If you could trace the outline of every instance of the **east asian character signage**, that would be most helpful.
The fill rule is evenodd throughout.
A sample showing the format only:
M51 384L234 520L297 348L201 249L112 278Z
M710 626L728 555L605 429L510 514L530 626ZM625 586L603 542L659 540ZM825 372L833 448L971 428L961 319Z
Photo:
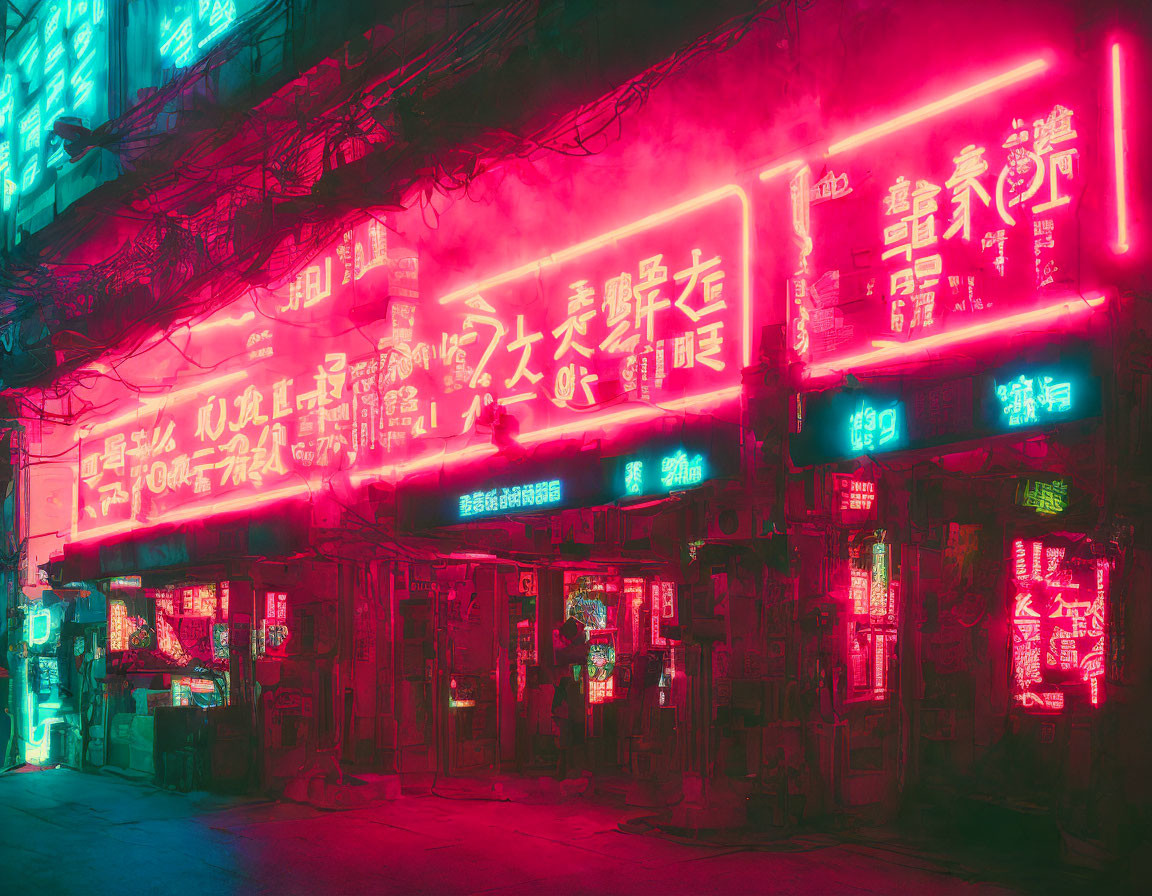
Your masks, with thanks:
M739 471L739 443L734 426L713 422L678 425L662 436L626 440L599 450L572 445L540 450L531 458L501 459L427 474L404 483L397 490L398 515L402 528L415 530L528 515L549 515L570 508L629 503L696 488L716 480L735 476Z
M792 235L799 252L788 285L789 347L812 375L839 372L895 361L919 348L939 350L956 342L986 337L1021 314L1036 313L1050 324L1065 301L1073 311L1090 309L1103 299L1087 292L1093 259L1086 238L1105 235L1100 207L1105 181L1096 92L1104 68L1083 73L1072 59L1053 65L1039 59L957 94L830 145L824 160L796 165L788 172Z
M751 320L748 247L750 210L742 189L727 187L604 235L441 296L437 301L454 325L437 346L445 368L444 391L461 395L446 418L447 428L467 432L494 402L516 417L520 433L538 432L613 401L632 400L690 408L701 397L740 385L740 368L748 363Z
M916 384L885 389L837 389L803 395L803 416L800 432L790 437L789 449L795 465L805 466L897 451L921 449L1020 432L1028 432L1099 415L1101 408L1101 384L1086 353L1073 352L1057 360L1013 363L978 375L926 385Z
M142 354L132 375L150 386L143 396L90 397L112 407L113 415L78 431L77 534L90 536L115 533L143 524L193 519L251 504L254 498L286 497L304 493L338 471L383 457L389 447L406 446L409 437L428 430L401 381L414 370L408 346L416 304L416 261L411 252L389 245L383 225L374 220L351 232L279 290L256 293L175 338L182 340L174 356L160 341ZM369 296L378 291L391 299L381 319L374 322L374 336L366 338L349 320L362 289ZM379 346L375 353L365 351L365 344Z
M54 132L54 123L62 117L74 117L92 126L104 120L107 111L105 91L108 61L107 0L49 0L34 9L6 47L0 81L0 180L3 210L7 212L19 196L31 192L43 182L46 172L59 167L69 160L62 138Z
M354 485L374 479L401 479L412 472L494 453L493 429L501 428L525 447L631 420L650 420L737 398L752 324L748 280L749 209L742 189L727 187L461 290L428 299L418 291L418 260L375 218L356 228L280 289L258 291L176 337L155 342L135 363L135 379L150 386L143 394L96 392L84 398L110 411L104 419L79 431L77 534L93 538L145 525L187 520L310 492L337 475L348 474ZM568 487L554 474L510 484L503 508L500 495L456 495L456 506L467 518L524 505L525 486L554 508L568 500ZM705 474L690 458L666 472L671 488L690 487ZM132 380L130 365L120 367L126 382Z
M1012 667L1012 693L1015 704L1028 712L1061 712L1072 702L1095 706L1104 701L1104 663L1111 566L1106 558L1074 556L1075 545L1063 537L1044 539L1016 539L1012 545L1010 603Z

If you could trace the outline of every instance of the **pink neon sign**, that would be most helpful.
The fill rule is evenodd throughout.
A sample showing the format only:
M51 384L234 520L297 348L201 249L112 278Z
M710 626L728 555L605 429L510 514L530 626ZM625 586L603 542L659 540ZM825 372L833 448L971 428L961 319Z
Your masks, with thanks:
M1104 558L1073 558L1061 540L1016 540L1013 545L1011 602L1009 606L1012 632L1012 692L1015 703L1029 712L1061 712L1072 698L1095 706L1103 701L1105 622L1108 608L1109 564Z
M1110 46L1110 78L1113 166L1116 212L1116 228L1115 249L1118 254L1126 254L1130 248L1128 217L1127 155L1123 87L1123 58L1120 42L1115 42Z
M1004 333L1044 328L1103 304L1103 295L1083 289L1081 246L1086 221L1080 216L1080 200L1103 162L1091 126L1098 105L1086 79L1039 58L988 77L831 144L821 162L777 164L761 173L761 181L788 180L791 231L796 251L794 269L788 280L789 347L813 377L879 366Z
M375 478L394 478L449 462L476 459L494 451L490 430L502 421L523 445L728 401L740 395L740 370L750 357L749 205L742 189L727 186L562 251L428 301L419 298L412 252L391 244L384 224L370 220L277 292L257 292L214 317L184 328L176 353L157 340L138 376L151 388L142 394L102 391L87 397L112 412L78 431L76 539L105 537L143 526L185 521L307 494L335 475L348 473L354 485ZM207 371L188 382L188 367Z

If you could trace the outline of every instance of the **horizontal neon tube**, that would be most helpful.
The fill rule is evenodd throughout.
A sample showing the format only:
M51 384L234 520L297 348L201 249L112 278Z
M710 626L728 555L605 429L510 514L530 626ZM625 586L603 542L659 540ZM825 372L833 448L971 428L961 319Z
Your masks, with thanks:
M739 397L743 386L735 386L711 392L692 395L658 406L643 405L571 421L567 423L525 433L519 439L520 444L533 444L560 436L610 425L655 418L671 412L723 402ZM355 487L369 480L398 479L415 472L466 460L488 456L496 452L495 445L486 444L470 446L456 451L440 453L406 463L384 466L352 474L349 479Z
M1115 187L1116 195L1117 237L1115 249L1118 255L1127 253L1130 247L1128 228L1127 184L1122 94L1121 46L1115 42L1111 48L1111 89Z
M735 198L741 203L743 300L742 317L742 365L746 367L751 364L751 311L752 307L750 261L750 203L744 190L736 185L726 185L617 229L542 258L446 294L439 299L439 304L446 304L475 295L493 287L515 280L523 276L580 256L724 199Z
M794 159L776 165L759 172L759 179L763 182L767 181L783 173L791 171L801 167L805 164L803 160L799 159Z
M214 517L232 512L251 509L311 492L315 483L304 482L261 493L255 493L212 503L184 507L145 521L127 520L86 531L76 530L71 542L80 543L127 533L139 529L148 529L191 519Z
M256 317L255 311L248 311L235 318L209 319L194 323L183 324L190 333L200 333L215 329L242 325L254 321Z
M1048 69L1048 62L1043 59L1035 59L1030 62L958 91L947 96L869 128L830 145L825 156L830 156L855 148L952 109L1031 77Z
M873 367L886 362L908 358L928 350L967 342L987 335L1017 330L1028 325L1057 320L1063 317L1092 310L1104 304L1107 297L1098 295L1083 298L1077 297L1038 309L1006 316L1002 318L907 342L888 345L870 351L810 365L805 374L810 378L830 375L865 367Z
M75 439L86 438L136 420L141 413L151 412L168 405L175 405L189 398L195 397L213 388L246 378L248 374L245 369L220 376L186 388L160 395L141 399L139 407L133 410L104 421L99 422L87 428L82 426L75 433Z

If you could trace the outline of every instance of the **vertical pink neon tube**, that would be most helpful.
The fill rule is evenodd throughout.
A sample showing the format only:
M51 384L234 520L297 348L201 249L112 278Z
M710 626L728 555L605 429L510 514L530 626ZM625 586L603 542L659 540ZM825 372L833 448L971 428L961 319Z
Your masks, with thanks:
M1116 196L1117 234L1115 249L1118 255L1126 253L1130 247L1128 223L1126 163L1125 157L1122 84L1121 45L1117 42L1111 45L1111 76L1114 172Z

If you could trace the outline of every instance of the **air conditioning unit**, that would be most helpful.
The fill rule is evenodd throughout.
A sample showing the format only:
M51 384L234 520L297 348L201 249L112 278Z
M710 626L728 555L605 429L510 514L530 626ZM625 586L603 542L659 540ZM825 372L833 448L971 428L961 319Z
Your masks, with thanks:
M749 540L755 537L754 517L753 508L746 503L733 501L716 500L709 503L706 514L705 541L736 541Z
M776 533L771 505L760 500L750 499L748 495L728 493L708 502L706 510L704 540L713 542L736 541L770 538Z

